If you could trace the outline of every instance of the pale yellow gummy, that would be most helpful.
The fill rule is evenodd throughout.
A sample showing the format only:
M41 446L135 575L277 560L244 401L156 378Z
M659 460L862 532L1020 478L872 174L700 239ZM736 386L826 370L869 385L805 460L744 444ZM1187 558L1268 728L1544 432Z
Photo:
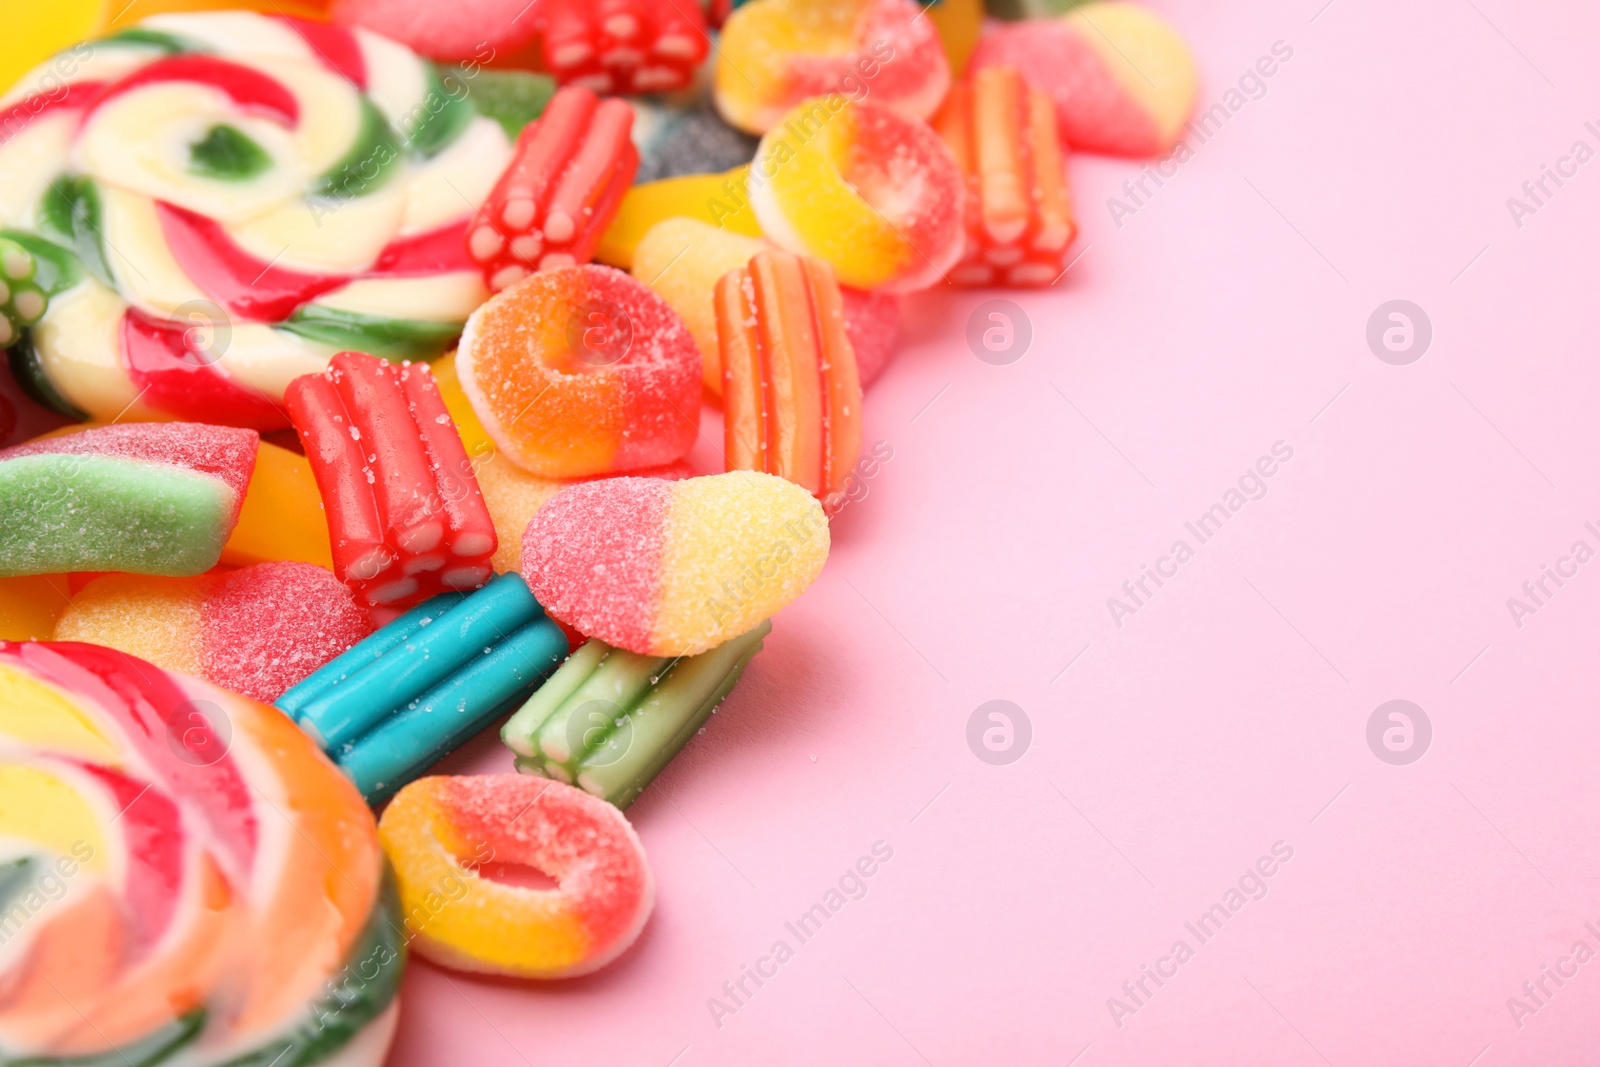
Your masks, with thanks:
M490 450L474 459L476 477L497 534L498 547L490 563L498 573L520 572L522 536L528 524L547 501L572 482L542 478L523 470L499 453Z
M684 319L701 353L705 388L716 397L722 393L722 373L714 295L716 283L727 272L746 266L750 258L767 246L763 241L721 229L697 219L676 216L657 224L645 236L635 249L632 275L653 289Z
M1193 57L1183 39L1171 25L1143 6L1118 0L1084 4L1065 18L1094 47L1119 85L1153 118L1163 144L1171 143L1192 111L1197 91L1197 74Z
M94 580L80 590L55 627L56 641L80 641L114 648L150 662L167 670L198 676L202 673L200 645L202 601L208 577L163 578L114 573Z
M596 261L626 270L630 268L638 244L649 230L665 219L678 216L700 219L718 228L752 237L760 237L762 232L747 198L747 166L741 166L721 174L686 175L633 186L625 195L617 214L599 242L594 255Z
M665 537L660 568L663 589L652 637L652 652L665 656L698 654L750 630L798 597L820 573L830 548L829 526L819 502L802 488L784 479L755 471L737 471L675 483L664 522Z

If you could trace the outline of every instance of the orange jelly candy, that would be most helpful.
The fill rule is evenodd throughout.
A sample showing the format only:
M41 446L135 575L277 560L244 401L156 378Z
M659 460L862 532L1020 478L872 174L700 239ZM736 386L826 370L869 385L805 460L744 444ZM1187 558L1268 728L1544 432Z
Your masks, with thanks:
M817 260L777 250L759 252L746 266L722 276L715 291L719 344L722 359L727 470L756 470L786 478L826 501L840 491L860 452L862 395L854 352L845 331L840 290L831 268Z
M640 282L614 268L586 265L540 272L499 293L473 313L463 333L455 364L462 390L494 445L519 467L546 479L580 478L668 464L686 455L698 432L701 397L701 358L687 326L663 299Z
M966 180L966 244L960 261L947 276L952 284L974 286L1045 286L1060 277L1066 251L1077 232L1064 170L1065 158L1056 133L1055 105L1047 94L1029 86L1013 67L985 67L955 85L934 124L954 156Z

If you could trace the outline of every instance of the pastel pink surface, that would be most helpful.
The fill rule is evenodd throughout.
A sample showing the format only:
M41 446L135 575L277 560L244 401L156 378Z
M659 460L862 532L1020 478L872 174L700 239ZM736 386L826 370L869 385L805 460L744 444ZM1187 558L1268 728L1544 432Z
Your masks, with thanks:
M1078 1067L1425 1064L1528 1067L1592 1062L1600 960L1589 961L1518 1027L1505 1003L1600 925L1600 721L1594 713L1600 561L1589 561L1517 628L1505 601L1600 526L1600 366L1593 360L1593 235L1600 230L1600 162L1588 162L1517 228L1505 202L1600 127L1593 6L1227 2L1204 4L1153 3L1195 46L1208 110L1281 39L1294 53L1164 184L1134 206L1122 184L1143 174L1127 161L1079 156L1071 164L1084 256L1052 292L927 294L907 303L905 348L868 397L864 439L889 443L894 455L836 520L832 560L814 588L783 613L732 699L629 811L655 871L658 907L639 943L604 973L539 987L461 979L419 962L410 969L395 1065L584 1061L728 1065L1070 1063ZM1120 629L1105 602L1134 580L1280 439L1295 456ZM1363 336L1374 309L1395 297L1421 304L1435 328L1431 350L1409 367L1379 362ZM992 298L1014 300L1034 326L1028 354L1006 367L975 360L964 339L969 315ZM1381 763L1364 736L1372 711L1396 697L1419 703L1433 723L1432 748L1410 767ZM967 748L967 719L990 699L1015 701L1032 720L1032 746L1018 763L990 767ZM1295 853L1206 945L1185 930L1280 839ZM805 945L785 930L881 838L895 853ZM1196 953L1118 1029L1106 1003L1182 937ZM783 938L796 954L718 1026L706 1004ZM450 769L506 770L511 757L490 737L450 761ZM1111 196L1137 210L1111 220Z

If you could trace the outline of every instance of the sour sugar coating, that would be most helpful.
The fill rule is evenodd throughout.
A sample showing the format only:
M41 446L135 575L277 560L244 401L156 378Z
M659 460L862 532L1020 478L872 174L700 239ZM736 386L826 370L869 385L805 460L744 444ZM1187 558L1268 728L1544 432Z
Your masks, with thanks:
M754 0L739 7L723 27L713 83L715 104L732 125L759 135L777 128L795 105L811 97L867 98L911 119L925 119L936 110L950 83L950 67L938 33L919 5L909 0Z
M836 96L805 101L763 139L749 176L749 199L766 235L780 247L832 263L841 284L897 292L915 291L935 285L960 258L964 239L962 220L963 178L948 148L930 126L870 102L855 104Z
M746 267L729 273L716 284L717 317L724 378L725 454L728 469L762 471L788 479L825 501L842 490L860 451L862 396L854 352L845 330L841 295L830 268L819 261L776 250L759 252Z
M772 628L766 621L755 629L696 656L670 658L642 656L595 641L586 642L503 726L501 738L517 756L518 771L576 785L624 810L703 726L732 689Z
M539 45L541 65L564 84L580 85L596 92L622 94L666 92L686 87L711 47L704 16L697 2L678 0L540 0L532 13L541 31Z
M296 379L285 394L290 414L306 450L326 510L336 574L368 605L409 604L444 590L477 588L491 573L488 561L497 547L495 531L463 447L430 371L424 364L395 365L367 355L347 352L336 355L325 372Z
M226 573L180 578L110 574L93 580L75 595L55 627L55 640L85 642L118 649L167 669L196 676L253 699L269 702L372 632L366 612L330 571L304 563L282 562L261 564Z
M1060 277L1076 227L1066 180L1064 155L1057 134L1054 103L1045 93L1028 85L1013 67L984 67L955 85L934 124L966 176L966 247L961 261L948 275L953 284L968 286L1047 286Z
M541 477L565 480L671 464L689 452L699 428L702 362L690 332L669 305L643 284L612 268L587 265L539 273L496 295L473 314L464 333L455 364L463 390L493 443L516 464Z
M542 506L557 494L578 481L546 479L526 472L502 456L486 455L476 463L478 481L499 536L499 546L491 562L498 573L520 572L522 534ZM686 462L678 461L668 465L633 472L633 476L678 481L695 476Z
M432 764L520 704L564 660L570 647L564 633L543 612L519 575L502 575L472 594L445 593L411 609L325 665L276 699L277 706L310 734L371 803L378 803L426 771Z
M523 575L549 614L612 646L648 656L696 655L751 630L800 595L821 571L830 545L827 519L818 500L790 481L754 471L739 471L670 483L640 478L616 478L567 488L543 507L529 525L523 540Z
M612 98L603 101L587 88L569 86L556 93L540 119L524 128L516 143L514 159L489 195L467 233L467 253L480 267L490 291L498 292L536 271L587 263L631 184L640 157L630 138L634 112L625 101Z
M177 423L110 425L65 436L41 438L0 451L0 507L7 519L0 527L0 577L77 571L124 571L143 574L194 575L215 566L235 525L256 458L257 434L250 430Z
M631 946L648 920L654 901L653 877L641 843L620 810L579 789L548 780L511 774L420 779L401 791L383 812L379 834L395 872L416 953L440 965L462 971L540 979L575 977L604 968ZM553 889L526 888L493 878L501 869L535 868L557 883Z
M0 967L0 1040L7 1062L48 1067L138 1063L144 1067L206 1067L271 1063L331 1067L380 1067L392 1039L407 947L404 926L371 814L356 791L284 716L262 704L105 647L74 643L0 643L0 836L7 844L0 880L13 911L26 900L25 922L10 924Z
M1055 101L1060 136L1074 149L1137 157L1161 156L1174 147L1194 107L1197 88L1196 66L1186 44L1171 26L1145 7L1119 0L1085 3L1059 18L1031 19L1005 25L982 39L972 58L972 69L1011 65L1032 85L1046 92Z

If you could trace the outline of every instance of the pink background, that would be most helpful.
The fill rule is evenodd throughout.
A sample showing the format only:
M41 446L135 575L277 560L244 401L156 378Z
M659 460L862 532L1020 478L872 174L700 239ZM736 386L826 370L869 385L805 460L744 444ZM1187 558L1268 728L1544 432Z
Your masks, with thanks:
M834 555L818 585L787 611L735 696L630 813L650 853L659 904L639 945L601 976L556 985L497 984L414 964L406 985L396 1067L448 1064L1229 1064L1571 1064L1594 1061L1600 960L1589 962L1518 1028L1505 1002L1600 924L1597 630L1600 560L1589 563L1518 629L1505 602L1599 523L1594 237L1600 224L1600 160L1589 163L1518 229L1505 202L1600 120L1594 5L1483 0L1161 0L1201 61L1206 106L1281 39L1294 57L1120 229L1105 205L1136 165L1082 156L1072 163L1083 257L1054 291L1017 298L1035 330L1028 354L1009 367L980 363L963 340L968 314L992 294L936 292L908 305L908 344L868 399L867 434L895 454L836 523ZM1156 558L1280 439L1294 457L1139 613L1114 626L1105 601ZM785 928L880 839L894 851L867 887L719 1028L706 1002L787 934ZM1432 748L1412 766L1385 765L1367 748L1366 721L1378 704L1401 697L1419 703L1434 724ZM1410 367L1380 363L1363 338L1372 310L1394 297L1416 301L1433 321L1432 348ZM1015 701L1032 721L1032 748L1009 767L983 764L965 743L968 716L991 698ZM1279 840L1294 854L1208 945L1184 930ZM1118 1029L1106 1002L1182 937L1196 954ZM453 769L509 769L492 737L452 762ZM699 459L714 464L714 421Z

